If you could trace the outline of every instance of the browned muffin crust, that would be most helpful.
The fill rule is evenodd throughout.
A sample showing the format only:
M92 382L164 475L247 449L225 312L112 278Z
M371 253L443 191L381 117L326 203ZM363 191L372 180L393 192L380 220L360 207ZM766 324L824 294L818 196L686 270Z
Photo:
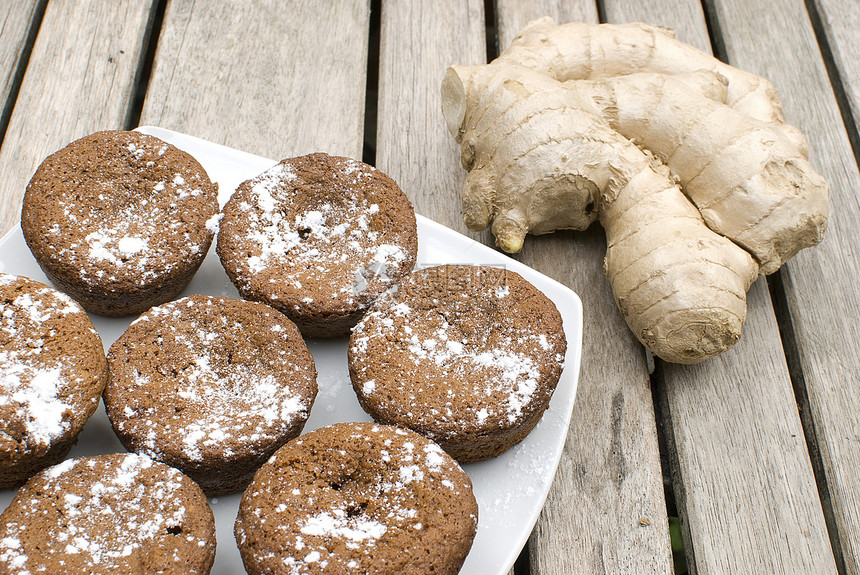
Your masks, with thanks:
M0 518L0 572L10 575L45 573L73 575L114 575L121 573L172 575L209 574L215 555L215 527L213 514L203 493L195 483L175 469L136 454L111 454L69 460L41 472L23 486Z
M369 423L341 423L316 430L286 444L258 472L243 496L234 531L247 572L251 575L272 574L374 573L380 575L457 574L471 546L476 530L478 510L470 480L454 460L432 442L408 430Z
M408 427L436 441L461 463L477 461L497 456L525 438L545 411L561 374L566 346L561 316L551 300L516 273L499 268L451 265L420 269L402 281L398 292L377 302L354 329L348 349L350 378L362 407L377 421Z
M266 302L290 317L307 337L343 337L379 295L393 286L413 268L417 251L417 227L412 205L394 181L371 166L351 159L317 153L284 160L264 173L241 184L225 206L219 232L217 250L228 276L244 298Z
M217 189L200 164L187 153L155 137L136 132L104 130L77 140L45 159L27 186L22 207L22 232L34 256L48 277L91 312L112 316L136 314L177 296L192 278L208 251L214 233L205 224L218 212Z
M78 304L66 295L29 278L0 273L0 488L8 488L19 484L44 467L60 461L69 451L87 420L96 409L107 378L107 368L102 342L91 321Z
M179 469L198 482L209 496L243 490L255 472L277 449L302 431L317 393L315 362L295 325L281 313L265 304L234 299L195 295L155 307L137 319L111 347L108 356L110 376L104 394L108 416L117 435L129 450L143 453Z

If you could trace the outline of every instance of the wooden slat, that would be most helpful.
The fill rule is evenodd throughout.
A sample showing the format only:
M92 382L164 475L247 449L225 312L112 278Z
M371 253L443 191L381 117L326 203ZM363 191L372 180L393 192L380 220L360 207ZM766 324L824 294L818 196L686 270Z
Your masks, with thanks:
M572 286L584 298L586 343L572 431L554 485L529 550L533 571L544 573L601 573L631 566L638 573L668 573L672 569L653 414L643 354L617 313L600 264L605 246L600 233L573 237L562 235L530 239L521 259L541 271ZM380 71L379 130L377 138L377 166L395 177L414 201L419 212L456 229L464 230L459 214L459 192L465 173L459 165L459 149L447 133L439 108L439 82L449 63L471 64L483 62L482 15L477 5L458 14L453 3L422 9L417 4L399 3L384 5ZM596 19L595 7L580 10ZM543 15L546 10L540 9L525 18ZM516 16L500 21L500 30ZM650 527L639 523L644 516L650 520ZM514 10L527 8L510 3ZM503 45L511 40L503 34Z
M527 239L521 259L536 269L568 285L581 296L584 309L584 342L579 385L567 441L552 488L529 544L529 558L533 574L604 574L613 573L672 574L672 561L653 407L643 348L634 339L617 309L602 267L605 244L600 228L584 233L559 233Z
M481 0L443 0L431 2L384 2L381 17L377 145L376 166L395 179L413 203L417 212L462 233L467 232L460 217L459 192L465 177L465 172L460 165L459 147L448 133L441 111L440 83L447 67L454 63L479 64L486 62L483 7Z
M731 351L700 366L665 366L666 391L682 484L683 503L691 544L688 557L698 574L741 573L836 574L836 568L800 424L779 342L772 337L776 326L765 281L760 279L748 293L749 311L742 339Z
M40 6L44 3L40 0L22 0L17 2L6 2L0 5L0 83L0 130L7 123L14 101L9 99L11 91L14 89L19 68L26 56L27 42L40 11Z
M124 128L134 89L134 82L146 40L146 33L154 8L150 1L128 0L109 2L90 2L85 0L48 3L0 152L0 233L4 233L18 223L24 189L37 166L45 157L73 140L98 130Z
M668 28L674 31L677 38L703 51L711 53L711 42L705 23L705 17L701 2L693 0L640 0L634 4L620 0L610 0L604 4L605 15L608 22L617 23L639 21Z
M583 300L585 337L579 387L565 450L546 504L531 539L529 551L532 574L614 573L661 574L673 572L667 518L654 414L644 352L620 316L602 267L606 244L602 232L597 226L587 233L565 234L527 238L521 260L573 288ZM507 47L522 26L534 18L550 14L558 23L575 20L597 22L597 12L594 2L553 2L523 3L512 0L498 2L500 47Z
M319 151L361 159L363 135L369 14L369 0L353 0L341 2L258 0L205 1L175 0L167 5L149 85L140 120L141 125L155 125L201 137L239 149L275 159Z
M764 0L723 0L715 3L716 19L722 32L730 61L751 71L765 75L774 83L783 101L786 119L806 132L810 143L810 160L830 182L831 215L826 238L818 247L801 252L784 267L782 275L817 442L832 503L833 511L846 573L860 574L860 441L860 330L860 293L855 286L860 273L860 256L856 247L860 241L860 205L857 201L860 178L807 14L803 0L786 0L779 11L772 10L772 3ZM857 5L850 10L856 15Z
M483 6L480 0L443 0L431 2L384 2L381 17L376 153L376 166L396 180L412 202L417 212L462 233L468 233L459 215L459 192L465 176L459 161L459 148L448 133L441 112L440 82L448 66L453 63L480 64L486 61ZM488 237L470 234L480 241Z
M696 573L790 573L833 572L834 565L822 512L770 297L764 279L758 281L749 294L748 315L741 343L724 356L693 366L665 365L663 373L681 482L676 491L681 496L688 543L688 562L695 561ZM675 29L680 39L710 52L710 40L699 1L651 0L635 3L612 0L606 2L607 19L612 22L643 21Z
M860 51L860 7L855 0L816 0L817 9L844 91L849 103L855 124L860 123L860 68L857 64L857 55Z

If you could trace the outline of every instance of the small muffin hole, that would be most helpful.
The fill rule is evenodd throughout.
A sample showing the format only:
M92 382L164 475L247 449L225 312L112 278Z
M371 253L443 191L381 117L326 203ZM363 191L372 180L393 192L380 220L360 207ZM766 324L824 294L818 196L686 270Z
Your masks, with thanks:
M182 527L180 526L171 526L167 528L167 532L170 534L174 535L178 535L182 533Z
M306 239L310 235L312 230L309 228L304 227L298 229L298 233L300 238L302 239Z
M354 505L347 507L346 512L348 518L352 518L357 516L363 513L366 507L367 503L363 503L359 505Z

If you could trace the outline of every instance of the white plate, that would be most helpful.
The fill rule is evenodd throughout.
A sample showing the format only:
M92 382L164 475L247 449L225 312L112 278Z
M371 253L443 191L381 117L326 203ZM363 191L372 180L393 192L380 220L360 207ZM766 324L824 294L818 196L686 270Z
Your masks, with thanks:
M578 296L563 285L502 254L419 215L419 265L450 263L491 265L516 271L552 299L562 315L568 344L564 370L549 407L539 424L522 443L493 460L464 466L472 480L479 507L479 523L477 535L462 572L472 575L502 575L510 569L532 530L549 490L565 441L578 381L582 339L582 305ZM308 340L318 371L319 392L305 431L337 422L370 420L356 400L349 379L346 360L346 341ZM143 127L138 130L161 138L192 154L220 186L219 201L222 206L239 183L264 171L277 162L157 127ZM218 548L212 575L235 575L244 571L233 535L233 526L240 496L235 495L210 499L216 517ZM0 271L47 281L31 254L18 227L0 240ZM111 430L105 412L101 407L85 427L70 457L125 451ZM239 297L212 249L183 295L195 293L232 297ZM126 328L131 320L91 316L107 348ZM12 490L0 490L0 509L6 509L14 494Z

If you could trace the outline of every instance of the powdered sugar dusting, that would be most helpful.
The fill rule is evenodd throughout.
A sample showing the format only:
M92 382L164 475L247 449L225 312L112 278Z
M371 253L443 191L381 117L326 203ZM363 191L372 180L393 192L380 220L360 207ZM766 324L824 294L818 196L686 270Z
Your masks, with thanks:
M371 381L373 385L360 384L359 389L378 411L397 421L420 421L422 429L432 428L431 437L441 440L452 437L462 428L515 425L533 410L538 394L546 394L545 382L551 373L560 374L563 360L564 336L562 331L542 331L540 323L529 323L518 309L513 287L502 281L504 275L494 271L489 277L478 268L448 274L443 267L415 272L409 282L420 282L433 297L432 301L403 301L395 294L391 303L375 305L355 327L350 341L351 361L359 382ZM450 289L439 289L439 282L450 282ZM383 361L375 354L386 354Z
M480 425L486 421L489 415L502 412L508 421L514 422L522 415L523 409L531 400L538 386L540 372L531 351L523 352L513 350L518 344L531 338L526 333L519 337L503 337L494 342L497 347L486 348L487 339L483 338L465 338L449 326L440 329L439 338L420 338L416 335L407 333L409 326L399 321L396 329L384 310L372 312L355 328L351 345L357 353L365 353L371 339L392 337L392 333L405 344L406 350L419 366L433 364L436 368L431 374L443 372L456 381L466 381L466 374L482 373L484 383L471 391L480 397L493 398L487 405L473 412L473 418ZM377 390L376 379L370 379L361 386L366 397L372 394ZM436 415L443 420L447 419L448 411L440 410ZM377 328L387 323L389 327L376 331L370 330L370 324ZM542 342L546 340L546 333L532 338Z
M118 240L117 245L119 252L124 256L131 256L148 248L148 242L145 238L133 236L124 236Z
M0 364L6 367L0 375L0 406L11 405L15 407L18 418L24 425L27 432L27 440L33 447L50 445L51 441L70 429L71 423L63 418L70 406L58 398L58 392L69 384L63 380L60 368L42 369L16 361L10 361L10 353L0 350Z
M230 359L231 348L225 348L222 339L227 335L249 329L238 318L236 308L219 306L217 297L193 296L155 307L141 317L134 327L170 346L171 363L142 373L136 371L123 393L124 398L145 398L166 386L172 390L162 401L147 401L117 410L110 415L120 430L136 429L136 435L146 434L148 438L143 445L144 452L159 459L170 437L180 437L179 447L186 458L200 462L208 451L229 458L240 445L264 445L281 437L307 416L314 398L302 390L303 382L314 381L313 369L295 363L287 354L289 336L285 330L269 330L284 342L271 344L281 358L277 365L269 365L252 351L243 352L246 356ZM169 365L185 365L181 377L171 376ZM197 328L178 327L193 317ZM272 317L279 321L284 321L278 312L271 310ZM250 331L245 337L254 338Z
M71 429L72 408L64 398L69 394L74 382L71 378L69 367L48 358L42 351L56 333L52 322L72 313L84 314L79 305L66 295L46 287L38 287L30 290L11 291L6 300L0 300L0 334L6 343L0 347L0 406L8 419L2 423L5 430L24 429L20 440L27 449L44 448ZM0 286L10 286L20 281L26 285L25 280L4 273L0 278Z
M55 479L59 477L71 469L76 463L76 460L68 459L50 468L45 471L45 475L51 479Z
M186 502L180 494L185 480L179 472L164 465L156 464L147 457L133 454L113 455L114 465L105 465L106 456L69 460L46 471L38 490L21 502L25 509L16 516L28 515L34 517L49 515L56 518L56 525L46 533L30 534L26 520L11 519L2 529L0 544L0 571L17 575L47 571L47 566L40 561L61 559L76 567L89 566L102 572L113 566L129 566L127 557L141 552L147 553L154 540L180 536L193 544L203 546L209 543L184 525L188 517Z
M500 368L501 381L496 384L507 385L509 391L506 396L507 408L507 417L513 423L521 414L524 406L527 405L538 385L539 374L532 357L522 354L496 348L474 355L473 361L479 366Z
M0 540L0 565L6 564L13 573L16 571L22 575L29 575L30 571L25 569L27 560L27 555L21 552L21 543L19 539L15 537L11 537L7 536Z
M285 297L279 290L295 289L300 290L312 284L316 292L322 292L317 302L342 301L349 305L370 303L366 293L376 294L395 284L404 271L404 263L412 260L403 247L386 241L387 233L373 222L381 207L356 193L335 194L310 204L294 183L298 178L288 159L249 181L250 188L244 200L235 204L242 213L243 236L250 244L251 256L243 256L238 281L247 283L254 277L272 270L290 269L294 281L285 285L266 285L261 289L274 301ZM357 161L341 159L339 171L335 176L339 184L356 186L371 173L370 169ZM307 302L300 297L286 297L300 309L315 302ZM304 209L295 209L302 204Z
M212 237L195 216L209 217L202 209L201 199L211 197L211 209L215 210L214 191L204 173L165 173L169 167L162 157L167 148L163 142L143 134L128 135L141 141L124 143L121 148L113 148L113 142L102 140L96 144L106 151L99 159L101 169L92 169L71 152L61 154L62 159L48 159L52 162L63 162L63 170L68 170L71 176L59 178L62 186L71 187L73 178L82 182L73 193L57 193L46 197L42 249L49 261L78 270L83 282L90 284L125 282L143 286L168 273L180 262L195 261ZM55 167L48 172L56 175L60 169ZM40 187L51 185L42 181Z
M387 529L385 525L374 520L361 517L349 517L345 509L336 509L332 511L325 511L309 517L300 528L300 532L307 535L340 539L345 540L347 548L355 549L368 540L377 540L383 536Z
M141 237L127 235L119 236L117 229L106 228L89 234L84 238L89 246L89 259L94 260L105 260L116 266L122 267L130 257L147 249L148 245L147 240ZM135 264L143 271L148 258L145 257L135 260Z
M223 213L219 213L214 215L207 220L205 224L208 231L213 234L217 234L219 227L220 222L223 217Z
M423 556L424 537L450 537L455 541L464 536L462 522L455 532L448 522L473 499L466 476L458 464L437 445L415 434L398 428L368 423L349 423L332 426L339 430L331 436L323 429L306 434L275 454L248 489L236 526L237 539L241 546L252 529L257 540L277 537L280 560L290 573L306 573L312 563L314 570L328 566L332 572L376 572L379 565L378 550L395 548L405 556ZM272 548L244 547L258 561L267 562ZM427 498L430 493L452 501L446 514ZM295 466L292 461L302 460L302 466Z

